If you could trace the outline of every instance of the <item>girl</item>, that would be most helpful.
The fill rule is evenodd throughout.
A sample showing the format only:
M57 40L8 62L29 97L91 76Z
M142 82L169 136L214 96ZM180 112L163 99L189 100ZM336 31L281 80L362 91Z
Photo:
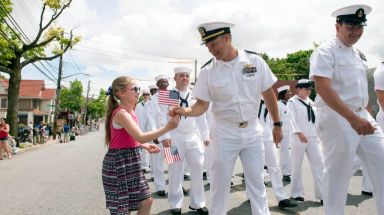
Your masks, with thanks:
M135 85L135 81L131 77L123 76L114 80L111 87L108 89L107 96L109 94L105 128L106 132L105 142L109 149L103 161L102 178L106 199L106 206L112 215L119 214L124 215L137 210L138 215L150 214L150 210L152 202L151 194L143 172L141 170L140 147L147 150L150 153L158 153L159 149L156 145L148 143L169 131L177 126L179 121L179 117L173 117L164 127L154 131L146 133L142 133L138 126L134 108L139 98L140 88Z
M7 155L8 159L10 159L12 158L12 154L8 145L9 125L6 123L4 118L1 118L0 121L0 160L4 159L3 158L3 149Z

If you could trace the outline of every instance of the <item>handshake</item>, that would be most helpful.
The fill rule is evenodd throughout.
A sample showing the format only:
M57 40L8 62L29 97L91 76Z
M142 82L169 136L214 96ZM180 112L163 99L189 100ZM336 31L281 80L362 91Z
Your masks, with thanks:
M187 111L183 108L178 106L173 106L175 107L172 107L169 111L168 115L171 117L175 117L177 116L182 117L180 116L185 116L186 112Z

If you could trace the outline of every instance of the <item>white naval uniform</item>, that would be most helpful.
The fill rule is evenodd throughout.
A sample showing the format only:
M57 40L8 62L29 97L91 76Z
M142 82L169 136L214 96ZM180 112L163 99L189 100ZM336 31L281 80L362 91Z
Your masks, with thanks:
M371 181L377 210L377 214L384 214L384 135L382 130L365 108L368 103L368 86L366 74L367 67L364 56L354 47L347 47L337 38L328 42L324 43L313 52L310 61L310 79L314 76L325 77L331 79L331 87L348 107L361 117L369 121L376 129L373 135L358 135L347 120L332 109L324 102L319 95L316 99L316 103L319 111L317 131L319 136L323 143L325 158L324 189L324 207L326 215L339 215L344 214L349 181L352 165L356 154L358 155L367 171Z
M150 154L151 158L151 171L153 174L156 191L166 190L166 183L164 175L164 153L162 144L161 143L157 145L160 149L160 153L154 153ZM159 128L159 114L160 110L168 110L168 106L166 105L159 105L158 102L158 92L152 96L147 108L150 130L151 131L155 130Z
M378 66L374 73L375 90L379 90L384 91L384 62L379 66ZM376 116L376 120L382 129L384 129L384 117L383 106L382 108L380 104L379 106L379 111Z
M140 128L142 132L147 132L150 130L149 125L148 115L147 110L147 104L148 104L150 100L146 101L147 102L142 101L136 104L135 112L138 119L138 123ZM150 155L148 151L142 148L140 148L141 166L142 169L149 170L149 157Z
M321 142L316 133L315 125L312 120L308 120L308 113L307 108L304 104L300 102L299 98L296 94L288 100L287 106L292 114L293 124L293 128L291 136L291 148L292 166L291 189L291 197L295 198L298 197L304 197L304 192L302 176L302 166L305 153L306 154L310 163L314 184L315 198L319 200L323 199L322 191L323 177L324 166L323 153ZM313 102L310 98L300 100L311 106L316 118L316 109ZM297 135L301 131L307 139L309 143L302 143Z
M206 179L208 183L211 183L212 175L212 164L213 148L211 145L211 141L208 146L205 147L204 160L204 165L206 172ZM207 128L208 133L206 133L207 137L208 140L209 138L210 130L212 126L211 126L213 122L213 115L211 109L212 109L212 105L211 102L208 109L205 113L208 129Z
M288 108L284 102L285 101L279 100L278 103L278 107L280 119L282 122L283 139L282 140L279 145L280 145L280 160L281 170L283 175L291 175L291 158L289 149L290 143L290 138L292 131L292 116L289 109Z
M267 111L266 105L262 102L263 103L260 107L259 114L260 112L259 122L262 127L263 131L263 142L265 150L265 162L267 166L269 175L272 183L272 186L275 197L278 202L285 199L289 199L284 189L282 178L282 174L277 154L276 144L273 141L272 128L273 128L271 119L269 114L265 114L266 109Z
M260 214L264 215L270 214L267 202L266 191L263 181L264 147L262 143L262 130L257 121L258 110L262 92L270 88L276 82L277 78L273 75L265 61L257 54L246 52L242 50L238 50L238 56L234 59L228 62L213 59L203 67L199 75L193 94L197 98L207 102L212 102L212 112L214 116L210 131L210 137L213 154L212 161L212 180L210 188L209 214L224 215L227 213L227 204L230 192L230 183L233 170L237 157L240 156L244 170L246 186L250 201L253 215Z
M176 146L182 162L177 162L170 164L168 168L169 180L168 199L171 209L178 208L182 208L184 195L183 196L182 186L184 171L183 165L184 161L188 162L190 169L191 185L189 194L190 198L190 206L196 209L205 207L205 196L203 182L203 177L204 147L199 134L207 132L200 129L207 129L207 125L201 125L206 122L205 115L198 117L181 117L178 127L165 134L159 138L160 142L166 139L171 139L171 145ZM193 97L191 91L189 90L180 93L180 97L188 101L188 106L193 105L196 101ZM168 110L160 113L160 126L164 126L169 119Z

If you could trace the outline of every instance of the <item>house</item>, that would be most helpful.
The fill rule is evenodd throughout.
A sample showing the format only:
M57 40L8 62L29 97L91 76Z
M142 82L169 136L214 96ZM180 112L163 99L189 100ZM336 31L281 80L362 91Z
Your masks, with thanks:
M19 97L18 124L22 124L27 125L30 120L34 125L42 121L49 123L53 123L54 113L54 107L56 96L56 89L46 88L44 80L22 80L20 84ZM6 117L7 110L8 104L8 84L9 84L7 79L2 79L0 82L0 117Z

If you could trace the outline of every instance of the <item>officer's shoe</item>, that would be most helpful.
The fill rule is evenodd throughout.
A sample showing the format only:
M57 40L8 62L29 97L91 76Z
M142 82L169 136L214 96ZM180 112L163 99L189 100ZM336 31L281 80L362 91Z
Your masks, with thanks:
M320 203L322 207L323 205L323 200L320 200Z
M196 209L191 207L190 205L189 208L189 209L195 211L199 214L201 215L205 215L209 214L208 211L209 210L205 207L200 208Z
M373 193L372 192L362 191L361 190L361 194L364 195L369 196L373 196Z
M295 203L290 201L289 199L285 199L280 201L279 200L278 207L281 208L287 208L296 207L299 205Z
M166 196L166 194L165 190L159 190L161 191L157 191L157 195L159 196L163 196L161 197Z
M304 201L304 198L299 196L300 197L290 198L295 200L298 201Z
M170 210L171 214L176 215L181 215L181 208L174 208Z
M290 183L291 181L290 175L283 175L283 179L282 180L286 182Z

